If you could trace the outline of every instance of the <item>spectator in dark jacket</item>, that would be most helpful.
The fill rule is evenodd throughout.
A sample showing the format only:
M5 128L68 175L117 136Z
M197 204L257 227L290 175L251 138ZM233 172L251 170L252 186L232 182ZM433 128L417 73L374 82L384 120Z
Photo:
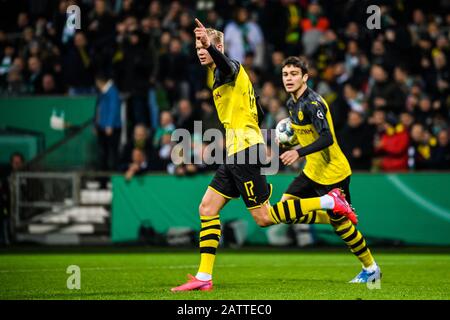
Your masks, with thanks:
M373 150L374 129L365 122L362 114L355 111L350 111L348 117L347 123L338 134L339 144L350 163L352 170L370 170L372 162Z
M115 20L107 5L106 0L95 0L94 5L94 9L88 14L88 24L87 29L89 41L93 46L95 60L94 65L102 70L108 72L111 67L111 61L113 56L115 45Z
M149 82L151 70L151 62L149 53L147 52L146 45L143 40L143 36L138 31L134 31L126 35L123 44L123 51L124 57L121 63L120 78L119 78L121 90L129 94L128 107L131 108L132 114L133 124L142 124L149 125L148 98Z
M33 94L38 94L42 93L42 64L40 60L36 57L30 57L28 60L28 91Z
M449 134L447 130L442 130L438 133L437 140L438 143L436 147L432 149L431 154L431 169L440 170L450 170L450 149Z
M48 73L43 75L42 80L42 85L41 83L42 90L41 94L46 95L52 95L59 94L63 93L57 82L52 74Z
M371 109L381 109L387 111L391 111L397 113L397 114L404 109L406 97L403 92L394 82L390 81L387 71L383 66L379 65L373 65L371 71L371 75L373 82L369 99L369 105Z
M64 59L63 68L65 81L69 88L69 95L88 94L93 93L93 87L92 60L90 56L86 36L81 32L77 32L74 37L73 46L69 46L66 55L64 55Z
M148 164L145 153L142 149L136 148L132 150L132 161L129 165L126 171L125 176L126 179L129 180L136 175L138 175L144 173L148 170Z
M95 81L99 92L96 111L96 125L100 148L100 165L102 170L116 170L118 166L118 148L120 139L121 127L121 101L118 90L112 80L102 75L98 75Z
M420 170L430 169L431 163L430 164L431 153L431 149L435 147L437 142L435 138L430 136L430 134L424 127L421 123L416 123L411 126L410 135L411 138L409 150L409 165L411 169Z
M185 129L192 133L194 128L194 120L196 119L193 108L191 102L187 99L181 99L178 104L177 108L176 117L176 127Z
M415 120L423 125L427 128L431 126L433 121L434 111L432 108L432 103L430 98L426 96L422 96L419 101L418 106L415 108L414 113Z
M182 47L181 42L178 38L173 38L170 43L169 52L161 56L159 62L159 80L162 82L163 86L167 91L171 106L173 107L176 101L181 98L188 96L187 79L188 56L181 51Z
M149 136L149 130L143 125L136 125L134 128L133 139L126 144L122 151L120 163L121 168L124 170L127 168L132 161L132 155L134 149L138 149L143 151L147 162L149 170L152 167L155 156L154 155L154 149L152 144L152 140Z
M10 183L11 175L20 170L25 166L25 159L23 155L19 152L15 152L10 156L10 160L9 167L5 170L0 172L0 245L8 245L10 242L10 233L11 229L10 220L11 196Z

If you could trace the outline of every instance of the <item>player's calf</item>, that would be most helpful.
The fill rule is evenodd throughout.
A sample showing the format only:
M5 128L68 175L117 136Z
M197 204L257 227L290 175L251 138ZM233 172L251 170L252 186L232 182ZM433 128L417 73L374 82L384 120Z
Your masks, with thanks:
M357 222L356 216L353 210L346 200L344 195L342 193L335 191L338 189L334 189L329 194L319 197L299 199L291 199L279 202L270 207L269 214L272 224L285 223L289 224L296 223L311 223L312 220L316 220L316 210L332 210L336 215L345 216L352 220L353 224Z

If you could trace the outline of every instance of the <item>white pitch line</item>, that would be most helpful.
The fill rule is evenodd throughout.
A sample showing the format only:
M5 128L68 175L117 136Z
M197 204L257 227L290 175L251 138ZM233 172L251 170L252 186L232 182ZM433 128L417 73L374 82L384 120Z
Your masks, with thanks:
M141 270L164 269L182 269L197 268L199 265L179 265L177 266L171 265L167 266L152 266L140 268L114 267L80 267L81 271L111 271L115 270L120 271ZM0 270L0 273L18 273L41 272L60 272L66 270L62 268L55 268L53 269L26 269L4 270ZM345 263L318 263L304 264L299 268L314 267L341 267L357 265L353 262ZM214 267L225 268L234 268L238 267L243 268L251 268L255 266L249 265L241 265L231 264L229 265L217 265ZM293 267L293 264L278 264L276 265L271 265L272 268ZM392 265L398 265L398 262L386 262L381 264L381 266ZM409 265L414 262L407 262Z
M447 209L436 204L428 200L413 190L403 182L395 175L387 175L387 179L394 185L408 198L427 211L433 214L450 222L450 213Z
M117 271L124 270L135 270L158 269L180 269L197 268L199 265L181 265L175 266L171 265L169 266L151 266L140 268L116 267L80 267L81 271L102 271L119 270ZM54 268L52 269L26 269L4 270L0 270L0 273L17 273L38 272L51 272L66 271L62 268ZM224 267L229 268L227 267L233 268L238 266L236 265L217 265L217 267Z

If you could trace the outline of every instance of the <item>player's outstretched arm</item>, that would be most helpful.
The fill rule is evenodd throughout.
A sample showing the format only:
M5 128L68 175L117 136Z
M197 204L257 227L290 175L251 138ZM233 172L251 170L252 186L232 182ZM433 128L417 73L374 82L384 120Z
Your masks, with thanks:
M231 59L230 59L220 51L216 48L214 44L212 44L207 34L206 29L200 21L196 17L195 21L197 26L194 30L195 35L197 40L200 40L203 46L207 50L214 62L216 66L219 70L224 76L229 76L236 72L236 68Z

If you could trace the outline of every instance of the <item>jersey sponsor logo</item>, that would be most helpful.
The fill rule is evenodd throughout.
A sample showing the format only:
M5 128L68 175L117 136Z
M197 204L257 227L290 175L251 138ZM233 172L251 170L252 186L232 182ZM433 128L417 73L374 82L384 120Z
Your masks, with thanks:
M297 129L297 132L302 135L304 135L313 134L313 130L310 128L306 129Z
M299 111L298 114L298 120L301 121L304 119L304 116L302 111Z
M220 92L217 91L215 94L215 99L217 99L221 98Z
M324 118L324 116L322 112L320 111L322 110L318 110L317 112L317 116L318 118L323 120Z

